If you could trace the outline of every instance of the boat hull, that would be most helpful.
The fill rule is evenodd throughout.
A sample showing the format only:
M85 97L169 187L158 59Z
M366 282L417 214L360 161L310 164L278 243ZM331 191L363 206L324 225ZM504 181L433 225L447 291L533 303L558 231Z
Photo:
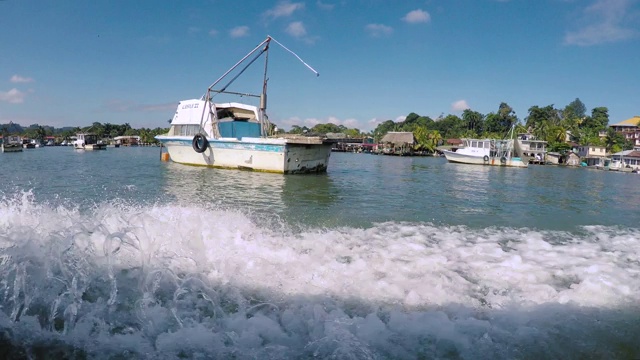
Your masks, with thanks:
M1 148L3 153L8 152L22 152L23 150L23 148L21 144L15 144L5 145L3 144Z
M518 167L525 168L529 165L521 159L517 157L507 158L501 158L485 156L477 156L464 154L460 154L453 151L443 150L444 155L449 162L456 163L495 166Z
M79 146L81 145L74 144L74 149L79 150L87 150L91 151L96 150L106 150L107 146L107 144L94 144Z
M242 138L241 140L233 139L207 139L209 146L201 153L196 152L192 145L193 138L186 136L157 136L156 138L166 147L171 160L177 163L190 165L267 172L288 174L303 173L315 173L326 172L331 152L331 144L325 143L293 143L285 139Z

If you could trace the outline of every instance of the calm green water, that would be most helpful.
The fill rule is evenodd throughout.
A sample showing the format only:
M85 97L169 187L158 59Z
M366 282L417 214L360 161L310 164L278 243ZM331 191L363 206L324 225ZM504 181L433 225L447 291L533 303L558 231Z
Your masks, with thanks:
M110 148L105 151L81 152L64 146L0 155L0 358L129 359L494 359L640 359L640 175L541 165L518 169L448 164L444 158L408 158L334 152L327 175L289 176L191 167L160 161L160 148Z
M303 226L324 227L348 226L367 227L374 223L389 221L429 222L446 225L464 225L475 228L496 226L505 227L565 230L572 231L583 225L638 227L640 223L640 175L551 166L532 166L527 169L485 167L447 163L444 158L420 157L394 157L344 153L332 153L331 167L325 176L286 176L191 167L159 161L159 148L112 148L106 151L84 153L63 147L51 147L0 156L0 191L6 195L30 189L38 202L89 205L117 201L145 204L164 203L199 204L250 211L256 214L276 215L286 222Z

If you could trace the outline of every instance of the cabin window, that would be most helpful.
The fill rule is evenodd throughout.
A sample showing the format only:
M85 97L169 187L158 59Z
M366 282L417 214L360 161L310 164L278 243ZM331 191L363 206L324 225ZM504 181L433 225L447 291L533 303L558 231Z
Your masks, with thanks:
M173 133L171 133L175 136L194 136L197 134L201 132L201 128L199 124L191 124L187 125L173 125Z

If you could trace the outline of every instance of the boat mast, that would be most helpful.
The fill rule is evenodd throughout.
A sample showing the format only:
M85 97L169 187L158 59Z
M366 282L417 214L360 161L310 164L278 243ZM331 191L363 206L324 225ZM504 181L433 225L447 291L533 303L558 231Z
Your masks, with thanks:
M232 67L215 81L214 83L209 86L208 91L209 92L223 79L231 72L247 59L250 56L261 48L264 44L268 44L271 39L272 38L268 37L246 55Z
M268 137L270 129L270 124L268 118L266 114L267 102L267 88L268 76L267 69L268 71L269 47L271 38L269 35L267 38L265 47L263 51L265 54L265 58L263 79L263 83L262 92L260 98L260 106L259 110L260 118L259 120L261 125L262 135Z

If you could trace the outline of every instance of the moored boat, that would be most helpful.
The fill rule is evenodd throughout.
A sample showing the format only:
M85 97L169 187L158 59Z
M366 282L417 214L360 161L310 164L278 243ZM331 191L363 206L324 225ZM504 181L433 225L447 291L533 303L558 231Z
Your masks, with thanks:
M29 138L26 137L22 138L22 147L25 149L32 149L36 148L36 144Z
M528 161L524 161L521 157L516 156L514 144L514 140L510 139L506 140L482 139L463 139L463 146L454 151L447 150L443 150L444 155L449 162L456 163L496 166L519 167L525 168L528 167Z
M96 134L86 133L79 133L76 135L76 139L73 143L74 149L79 150L106 150L107 144L102 142L98 140L98 136Z
M331 141L318 137L296 136L280 136L276 135L266 113L267 97L267 63L269 46L274 39L269 36L210 86L202 98L181 101L172 120L169 133L155 137L167 150L172 161L182 164L289 174L300 173L323 172L327 170L331 149ZM265 68L261 94L257 95L244 93L232 92L226 90L249 65L262 55L265 56ZM259 106L236 102L213 102L213 97L222 94L255 98L259 99ZM218 90L213 89L245 61L249 62L228 83ZM246 60L253 55L251 61ZM305 64L310 69L317 74L312 68Z
M22 152L23 150L23 142L21 137L17 135L7 135L9 136L4 136L3 139L1 147L2 152Z

